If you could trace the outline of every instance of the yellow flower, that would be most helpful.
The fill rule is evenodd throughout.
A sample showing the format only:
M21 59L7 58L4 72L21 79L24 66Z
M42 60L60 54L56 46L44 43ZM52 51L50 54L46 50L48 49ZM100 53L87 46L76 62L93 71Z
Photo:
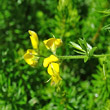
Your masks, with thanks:
M45 58L43 63L44 67L48 67L47 72L48 70L48 73L51 77L51 85L56 85L58 82L59 84L59 82L61 79L59 72L59 64L57 63L59 60L56 56L52 55L47 58Z
M28 49L24 56L24 61L25 59L26 63L33 67L35 67L37 65L39 57L34 56L37 55L38 55L35 50L31 49Z
M47 70L49 74L50 76L51 74L51 85L55 85L58 84L61 79L60 75L59 74L59 64L57 63L50 63L48 67L48 70Z
M57 56L52 55L50 56L49 57L44 59L43 66L46 67L52 62L56 62L60 60L56 57Z
M61 39L51 38L47 40L45 40L43 41L47 49L50 49L54 54L56 52L56 48L57 48L62 45L62 40Z
M28 33L29 31L31 41L33 48L34 49L38 49L38 38L37 34L33 31L29 30Z

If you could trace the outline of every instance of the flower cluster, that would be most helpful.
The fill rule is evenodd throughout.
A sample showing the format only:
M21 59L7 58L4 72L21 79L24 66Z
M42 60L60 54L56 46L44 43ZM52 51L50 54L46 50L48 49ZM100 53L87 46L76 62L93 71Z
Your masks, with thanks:
M45 67L47 67L47 70L48 74L52 77L50 78L51 80L51 85L55 85L58 84L61 79L59 72L59 59L55 56L56 52L56 49L60 46L62 45L62 41L61 39L51 38L47 40L45 40L43 41L45 46L46 46L46 48L50 50L53 54L46 58L44 58L43 65ZM37 34L33 31L29 30L30 37L33 49L28 49L24 56L24 61L25 59L26 63L33 67L35 67L37 64L40 57L38 51L38 38Z

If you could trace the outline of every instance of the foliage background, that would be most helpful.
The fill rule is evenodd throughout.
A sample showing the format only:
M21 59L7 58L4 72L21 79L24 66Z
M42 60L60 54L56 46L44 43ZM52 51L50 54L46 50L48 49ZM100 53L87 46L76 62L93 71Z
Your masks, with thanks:
M43 54L48 55L50 54L45 48L42 41L49 38L54 34L57 38L61 38L63 41L63 46L57 50L57 55L72 55L76 54L70 46L69 43L71 41L78 42L78 39L83 37L93 46L97 47L96 54L105 53L110 53L110 35L109 31L110 13L109 9L110 1L108 0L30 0L0 0L0 110L110 110L110 58L100 59L91 59L86 63L82 60L67 60L61 61L60 72L62 79L60 87L54 87L50 86L50 83L44 83L49 79L49 75L47 74L46 70L42 65L42 58L36 68L32 68L28 65L27 65L23 59L23 56L27 49L32 48L31 43L29 37L28 30L30 29L38 33L39 38L40 42L40 52ZM105 77L103 71L104 67L106 71L106 75Z

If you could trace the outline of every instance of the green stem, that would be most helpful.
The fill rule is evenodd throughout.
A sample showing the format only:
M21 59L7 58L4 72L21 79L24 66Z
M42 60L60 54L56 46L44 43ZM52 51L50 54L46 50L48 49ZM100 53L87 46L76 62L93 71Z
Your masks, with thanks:
M57 56L58 58L63 59L83 59L88 56L84 55L74 55L72 56ZM101 55L93 55L92 58L101 58L105 57L110 56L110 54L103 54Z

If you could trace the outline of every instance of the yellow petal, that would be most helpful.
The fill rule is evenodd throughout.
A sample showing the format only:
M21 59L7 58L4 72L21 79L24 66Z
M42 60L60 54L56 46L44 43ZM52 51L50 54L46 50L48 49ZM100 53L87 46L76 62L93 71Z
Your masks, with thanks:
M33 67L35 67L37 65L38 61L39 58L34 56L38 54L33 50L32 49L28 49L24 56L24 61L25 59L26 63Z
M43 41L47 49L50 49L47 44L48 40L45 40Z
M50 75L55 76L59 75L59 64L57 63L53 63L49 64L48 70L47 70L49 74Z
M55 45L58 47L62 45L62 40L60 39L56 39L55 41Z
M51 38L47 40L45 40L43 41L47 49L50 49L53 44L55 40L55 38Z
M36 51L32 49L28 49L27 52L27 53L35 55L38 55Z
M50 56L44 59L43 66L46 67L52 62L56 62L60 60L55 56L53 55Z
M33 31L29 30L28 33L29 31L31 41L33 48L34 49L38 49L38 38L37 34Z
M56 85L62 80L60 76L59 75L57 76L52 76L51 79L51 85Z

